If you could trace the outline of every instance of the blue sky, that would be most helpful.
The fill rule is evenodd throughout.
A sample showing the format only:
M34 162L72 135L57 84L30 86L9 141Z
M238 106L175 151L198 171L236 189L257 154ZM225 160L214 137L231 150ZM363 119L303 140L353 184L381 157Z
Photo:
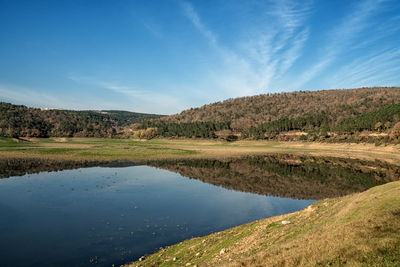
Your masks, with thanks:
M96 1L39 1L0 0L0 101L4 101L38 107L58 107L70 109L114 109L167 114L177 113L185 109L235 97L286 91L349 88L368 86L400 86L400 0L291 1L190 0Z

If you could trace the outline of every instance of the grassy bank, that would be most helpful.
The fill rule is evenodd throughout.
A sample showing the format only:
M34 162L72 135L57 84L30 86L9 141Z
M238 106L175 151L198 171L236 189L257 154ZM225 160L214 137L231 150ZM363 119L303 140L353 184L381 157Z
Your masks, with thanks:
M63 160L131 160L177 158L222 158L256 154L277 153L305 154L317 156L325 156L346 157L370 160L378 159L400 164L400 145L378 146L371 144L335 144L303 142L246 141L228 142L213 140L171 139L156 139L145 141L126 139L73 138L30 139L22 142L7 138L0 138L0 157L7 158L49 158Z
M346 265L353 266L400 266L400 182L393 182L384 185L375 187L367 191L339 198L327 199L319 202L302 211L257 221L203 237L194 238L163 249L139 262L132 263L128 266L244 266L338 266Z

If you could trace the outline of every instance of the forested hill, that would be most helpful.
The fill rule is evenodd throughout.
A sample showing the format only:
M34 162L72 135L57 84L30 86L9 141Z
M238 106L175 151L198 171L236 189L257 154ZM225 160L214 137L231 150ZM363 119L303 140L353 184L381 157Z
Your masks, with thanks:
M400 87L382 87L378 88L344 89L340 90L307 91L273 94L268 94L232 99L186 110L178 114L148 121L142 124L142 130L136 132L137 137L151 138L155 136L178 137L223 138L229 140L243 139L247 138L259 139L300 140L321 141L327 139L334 141L346 140L351 141L397 141L400 137Z
M210 104L197 108L188 109L178 114L162 118L163 122L190 122L206 121L230 122L232 130L239 130L257 126L263 123L277 120L283 118L296 118L308 115L325 115L332 125L350 117L389 106L393 104L400 103L400 87L385 88L370 88L314 91L303 91L286 93L268 94L236 98Z
M160 117L161 115L138 113L133 112L112 110L90 111L76 111L70 110L48 109L31 108L21 105L15 105L8 103L0 102L0 135L15 137L23 136L38 137L62 136L63 137L75 136L96 137L110 137L116 135L124 127L134 123L141 122L146 119Z
M12 137L70 137L74 136L91 137L126 137L133 136L137 138L172 137L207 138L220 138L228 140L247 139L265 139L321 141L325 140L338 141L367 141L400 142L400 87L370 88L297 92L261 95L231 99L187 110L175 115L167 116L110 110L106 111L90 111L46 110L0 102L0 135Z

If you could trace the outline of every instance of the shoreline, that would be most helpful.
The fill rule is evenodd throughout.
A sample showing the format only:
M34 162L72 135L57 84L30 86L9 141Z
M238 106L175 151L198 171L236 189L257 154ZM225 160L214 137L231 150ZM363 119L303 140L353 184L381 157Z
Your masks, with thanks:
M400 219L398 221L400 200L400 180L375 187L363 192L342 197L325 199L314 203L304 210L263 219L200 237L195 237L161 249L153 254L143 256L137 261L123 265L127 267L138 266L303 266L341 266L345 265L356 266L397 266L400 262Z
M372 160L376 159L400 165L400 145L375 146L374 144L362 143L333 143L301 142L253 141L247 140L232 142L225 142L216 140L160 139L147 140L86 138L49 138L45 139L33 139L29 142L17 142L10 140L0 142L0 158L32 158L62 160L114 161L118 160L139 161L146 160L196 158L214 158L218 159L254 155L282 153L302 155L339 157Z

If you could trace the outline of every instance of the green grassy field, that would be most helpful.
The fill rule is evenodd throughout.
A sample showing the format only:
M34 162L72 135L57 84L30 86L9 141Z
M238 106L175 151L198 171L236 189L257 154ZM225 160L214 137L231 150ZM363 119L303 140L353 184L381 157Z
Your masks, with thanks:
M265 141L249 141L227 142L217 140L173 139L155 139L146 141L129 139L72 138L31 139L24 141L18 141L8 138L0 138L0 157L7 158L40 158L86 160L131 160L177 158L222 158L256 154L277 153L307 154L318 156L326 156L349 157L370 160L378 159L400 164L400 145L378 146L371 144L333 144L310 142L287 142Z
M301 211L257 221L203 237L194 238L163 249L141 261L126 265L129 266L275 266L400 266L400 182L394 182L375 187L367 191L339 198L327 199L316 203Z
M31 139L31 141L19 142L9 138L2 138L0 144L0 155L4 157L21 158L38 158L66 159L87 160L132 160L152 158L178 157L196 154L196 151L164 146L163 142L151 141L146 142L122 139L108 139L86 138L65 138L43 139Z

